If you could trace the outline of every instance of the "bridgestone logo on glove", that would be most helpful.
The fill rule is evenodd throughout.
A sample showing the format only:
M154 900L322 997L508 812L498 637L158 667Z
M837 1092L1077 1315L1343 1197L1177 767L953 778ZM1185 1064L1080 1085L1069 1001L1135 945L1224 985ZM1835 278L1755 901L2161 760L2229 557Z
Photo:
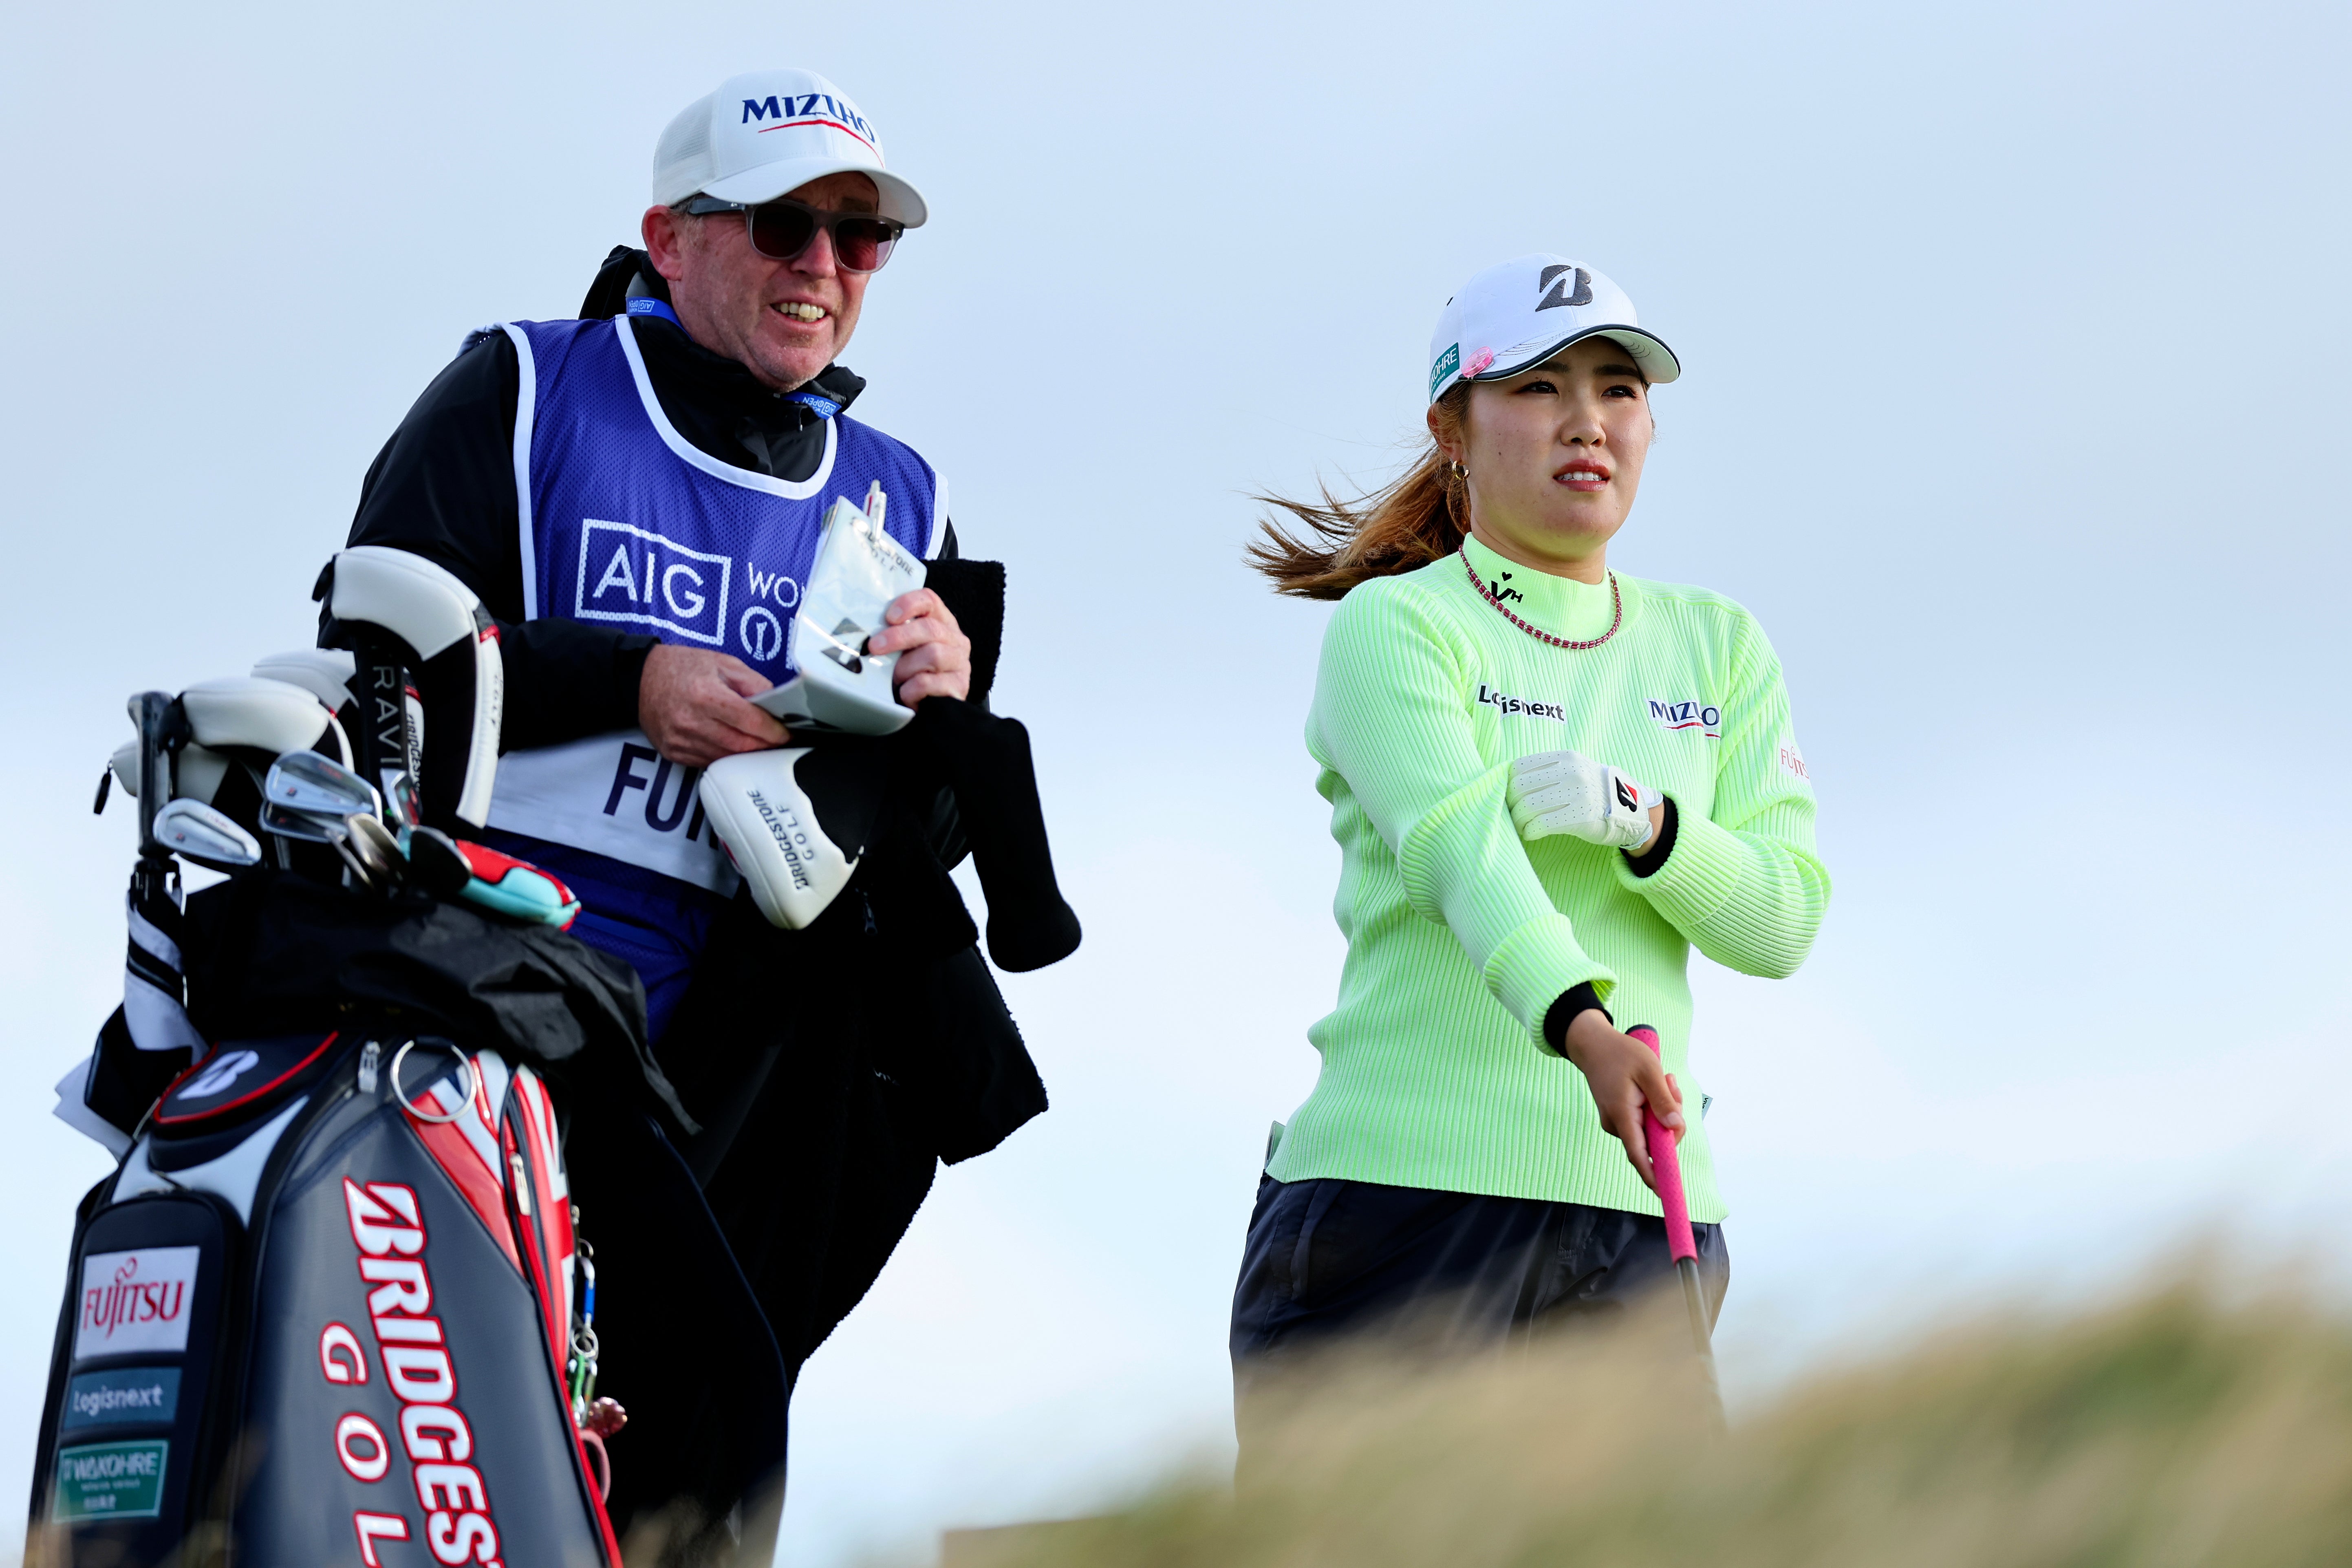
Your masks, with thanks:
M1602 847L1637 851L1648 843L1654 832L1648 811L1664 802L1662 794L1645 788L1622 772L1571 751L1557 751L1522 757L1514 763L1507 796L1515 826L1525 842L1555 836L1573 837Z

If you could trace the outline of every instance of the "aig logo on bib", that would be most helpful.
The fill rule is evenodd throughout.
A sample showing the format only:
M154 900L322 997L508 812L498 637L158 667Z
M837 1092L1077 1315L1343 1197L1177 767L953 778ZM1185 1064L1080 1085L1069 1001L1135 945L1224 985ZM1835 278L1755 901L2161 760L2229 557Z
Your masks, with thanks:
M689 549L652 531L614 521L583 518L574 614L580 619L638 624L659 627L697 642L721 647L726 639L731 558Z

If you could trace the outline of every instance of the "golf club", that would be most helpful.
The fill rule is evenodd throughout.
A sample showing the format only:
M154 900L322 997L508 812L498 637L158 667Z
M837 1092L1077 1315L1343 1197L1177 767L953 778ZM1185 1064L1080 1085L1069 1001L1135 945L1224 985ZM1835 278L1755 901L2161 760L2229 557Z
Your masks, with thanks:
M166 847L182 858L214 869L230 871L258 864L263 855L258 842L233 819L213 806L191 798L173 799L156 813L153 828L156 837Z
M381 815L382 800L376 790L360 774L319 753L308 751L289 751L271 766L265 781L264 795L268 806L316 817L327 817L338 825L353 814Z
M381 798L363 778L317 752L289 752L272 765L265 781L260 823L264 830L281 837L331 845L362 886L374 886L387 879L393 868L382 860L381 848L373 838L358 840L350 824L355 817L379 818Z
M368 814L355 813L345 819L344 826L349 836L352 848L377 879L388 885L400 881L405 865L397 839L381 818Z
M264 804L259 823L265 831L280 838L325 845L333 848L348 871L362 887L377 885L377 872L370 865L367 850L361 847L348 824L361 814L340 819L322 815L297 811L272 804Z
M1718 1435L1727 1429L1712 1348L1709 1317L1696 1261L1697 1253L1680 1169L1676 1136L1645 1108L1644 1114L1647 1146L1652 1159L1657 1192L1663 1206L1669 1246L1682 1286L1696 1349L1711 1406L1711 1422ZM1662 1058L1660 1039L1654 1028L1637 1024L1624 1032Z
M173 751L187 738L185 714L170 693L150 691L135 694L127 704L137 732L137 791L140 852L142 859L168 861L171 851L158 842L154 830L155 816L173 795Z

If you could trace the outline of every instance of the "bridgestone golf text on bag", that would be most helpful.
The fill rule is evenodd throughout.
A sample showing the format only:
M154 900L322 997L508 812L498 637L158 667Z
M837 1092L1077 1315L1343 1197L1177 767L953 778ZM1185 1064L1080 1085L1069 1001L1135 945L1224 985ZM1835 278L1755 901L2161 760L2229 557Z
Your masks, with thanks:
M218 1043L160 1100L120 1171L86 1202L74 1245L35 1475L29 1563L116 1565L241 1563L395 1568L429 1563L530 1568L620 1563L588 1455L575 1431L565 1365L574 1324L575 1238L552 1100L539 1076L488 1049L466 1052L445 1039L337 1030Z

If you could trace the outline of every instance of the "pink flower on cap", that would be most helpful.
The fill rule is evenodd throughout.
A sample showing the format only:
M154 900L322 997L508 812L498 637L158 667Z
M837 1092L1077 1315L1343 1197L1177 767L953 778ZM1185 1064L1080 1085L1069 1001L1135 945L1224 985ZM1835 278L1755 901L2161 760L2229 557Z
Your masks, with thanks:
M1475 378L1485 372L1495 362L1496 354L1491 348L1482 347L1474 353L1464 367L1462 374L1465 380Z

